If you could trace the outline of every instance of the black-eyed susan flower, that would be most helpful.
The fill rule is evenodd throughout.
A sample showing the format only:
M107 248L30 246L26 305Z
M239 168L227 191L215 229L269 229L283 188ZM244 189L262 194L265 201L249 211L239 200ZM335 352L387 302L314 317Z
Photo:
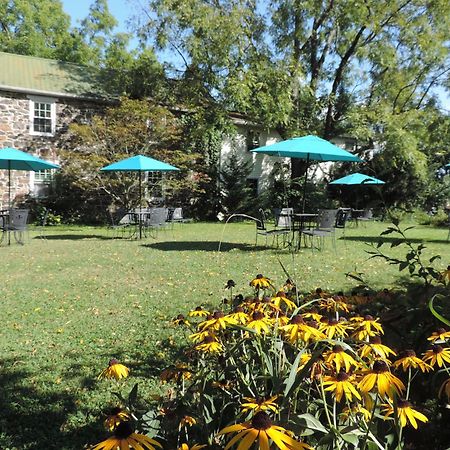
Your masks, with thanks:
M191 378L192 374L187 365L183 363L178 363L174 366L170 366L166 368L161 372L160 377L161 381L168 382L173 380L176 382L180 382L182 379L187 380Z
M242 412L252 411L255 412L271 410L275 413L277 413L279 409L277 404L274 402L278 399L277 395L266 399L261 397L255 398L248 397L244 397L245 402L241 404Z
M399 399L397 402L397 411L398 419L402 428L406 426L409 422L416 430L418 427L417 421L424 422L424 423L428 422L428 418L423 414L413 408L410 402L404 399ZM386 404L383 411L385 415L384 417L387 418L395 414L394 406L390 404Z
M439 342L444 342L450 339L450 332L443 328L439 328L430 335L427 339L430 341L434 342L438 341Z
M253 280L251 280L249 284L253 287L258 290L262 289L273 288L273 286L270 279L266 277L265 278L262 274L258 274Z
M405 386L401 380L390 373L389 368L386 362L382 360L376 360L373 364L372 369L364 371L362 379L358 382L358 388L362 393L367 393L373 390L377 391L382 398L388 396L392 398L394 394L399 395L405 390Z
M114 378L117 380L128 377L130 371L127 367L119 363L118 359L111 359L107 367L99 374L98 378L110 378L108 379Z
M415 369L419 368L422 372L426 372L431 370L431 366L420 359L416 355L415 350L404 350L399 355L399 359L393 363L393 367L397 369L397 368L402 367L403 370L406 371L410 368Z
M325 387L325 391L329 391L332 392L337 402L340 402L344 396L347 401L351 402L355 398L361 401L361 397L355 387L355 377L343 371L339 371L336 376L323 376L323 386Z
M336 372L340 372L341 368L345 367L345 371L349 371L352 367L358 368L359 364L350 354L346 353L341 345L334 345L331 351L329 351L324 355L325 361L330 367L336 370Z
M250 319L248 315L242 306L237 306L232 313L228 314L228 317L233 320L236 324L245 325Z
M190 326L190 322L187 320L183 314L179 314L178 316L173 319L172 318L172 323L177 326L186 325L186 326Z
M239 432L227 444L223 450L227 450L239 442L239 450L249 450L254 443L257 442L260 450L269 450L274 448L294 450L313 449L304 443L294 440L283 427L274 425L266 412L260 411L255 414L251 421L233 425L224 428L217 434L222 435L230 433ZM274 442L272 446L268 443L271 441Z
M450 282L450 265L446 267L448 268L440 273L440 280L444 282L444 283L449 282Z
M199 330L203 331L209 329L207 330L212 330L216 331L225 329L230 323L234 323L234 320L227 316L221 311L215 311L213 314L211 319L206 320L202 322L198 325Z
M194 417L187 415L186 415L182 417L179 424L179 429L180 429L184 427L191 427L197 423L196 419Z
M274 297L272 299L272 303L274 303L277 307L281 308L281 307L285 306L287 311L290 311L295 309L296 308L296 304L286 296L285 292L281 291L278 291Z
M331 312L341 312L339 311L349 312L349 307L344 301L340 300L334 300L336 299L329 297L331 298L322 299L319 304L319 308L326 311Z
M219 341L216 336L212 335L213 334L208 334L200 343L195 346L195 349L202 352L209 353L221 353L225 350L223 346Z
M232 381L231 381L227 379L220 379L222 380L214 381L211 383L213 387L221 389L227 391L231 389L233 385Z
M354 322L355 330L351 335L356 339L362 341L366 339L380 334L384 334L382 326L379 322L379 319L374 319L371 315L367 315L363 317L356 317L349 319L353 324Z
M323 317L323 315L319 314L317 310L316 309L312 309L309 311L301 314L304 319L311 319L317 322L320 322Z
M130 414L125 410L119 407L116 407L111 410L104 422L105 428L109 431L114 431L120 423L125 421L129 421L131 418Z
M450 378L449 378L443 382L439 390L439 397L442 397L444 394L447 398L447 401L450 401Z
M230 279L231 280L228 280L224 288L226 289L230 289L231 290L234 286L235 288L236 284L234 280Z
M161 444L155 440L146 436L135 432L130 422L125 421L120 423L116 428L113 436L98 444L92 447L91 450L115 450L119 449L123 450L130 449L138 449L155 450L155 446L162 448Z
M205 331L200 331L196 333L189 335L189 339L191 339L194 343L198 343L202 341L203 341L204 338L210 334L210 331L207 329L203 330Z
M369 343L365 343L359 350L359 354L361 358L375 359L379 358L387 360L389 359L389 355L396 356L396 353L392 349L387 346L382 344L381 338L378 336L374 336L369 339Z
M319 330L323 332L329 339L340 337L345 337L348 335L347 331L349 327L345 322L334 319L329 319L323 317L319 323Z
M441 345L434 344L431 349L427 350L423 358L423 361L430 364L431 367L435 367L436 363L439 368L445 366L445 363L450 363L450 348L443 348Z
M371 411L362 405L358 402L353 402L350 407L345 407L340 415L344 421L349 419L350 417L354 417L358 422L361 418L367 422L370 421L371 415Z
M300 340L307 342L311 340L317 341L326 338L325 334L320 331L316 328L309 325L304 321L302 315L295 315L290 319L289 323L280 327L280 330L285 336L289 341L289 342L293 344Z
M185 443L183 443L179 448L178 446L178 450L200 450L208 445L204 444L194 444L191 446Z
M254 311L251 316L251 320L246 324L246 327L250 328L256 331L257 334L265 333L269 333L271 325L271 320L265 316L264 312L258 311Z
M204 310L201 306L197 306L196 308L188 313L188 316L193 317L206 317L211 314L206 310Z

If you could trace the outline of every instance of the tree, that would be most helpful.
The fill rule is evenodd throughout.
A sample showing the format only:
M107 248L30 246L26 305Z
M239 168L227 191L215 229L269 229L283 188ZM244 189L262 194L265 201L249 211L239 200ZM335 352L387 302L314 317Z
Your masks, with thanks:
M57 211L69 215L74 211L79 211L84 219L97 220L104 212L107 205L112 204L128 209L138 204L138 178L127 173L118 173L104 174L99 172L100 168L110 163L139 154L146 155L169 163L181 169L179 173L170 176L170 189L168 201L182 197L188 199L194 197L198 189L196 180L191 173L196 170L197 154L193 151L182 151L182 124L168 109L147 100L134 100L122 98L119 106L107 108L104 115L96 115L90 125L71 125L71 138L65 144L66 148L62 155L59 189L54 200L58 204L53 206ZM66 210L69 203L71 210Z

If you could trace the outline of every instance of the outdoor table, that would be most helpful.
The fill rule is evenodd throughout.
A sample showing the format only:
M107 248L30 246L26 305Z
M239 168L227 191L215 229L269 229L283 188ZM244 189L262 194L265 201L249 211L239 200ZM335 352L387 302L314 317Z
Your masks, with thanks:
M315 213L294 213L292 216L293 223L293 227L294 241L295 243L295 235L297 235L297 248L301 248L301 239L304 229L309 228L316 223L316 220L319 214Z
M364 209L352 209L351 212L351 219L353 220L356 227L358 226L358 220L364 213Z

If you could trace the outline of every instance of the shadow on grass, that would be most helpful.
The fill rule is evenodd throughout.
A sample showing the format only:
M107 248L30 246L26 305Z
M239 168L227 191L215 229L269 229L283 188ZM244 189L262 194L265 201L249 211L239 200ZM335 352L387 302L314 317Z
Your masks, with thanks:
M45 389L40 385L34 383L32 374L18 368L15 360L2 359L0 369L0 384L2 391L0 398L0 448L35 449L80 449L87 443L92 443L93 438L102 434L101 424L89 425L69 431L65 430L69 415L84 414L88 415L90 411L83 411L83 406L77 403L77 397L66 390L56 387L54 391Z
M218 241L172 241L170 242L159 242L148 244L143 244L144 247L165 251L218 251L220 242ZM268 247L260 246L256 246L252 244L240 243L234 243L222 242L220 246L220 251L225 252L234 250L247 251L257 251L270 249Z
M349 241L353 241L369 243L379 243L377 242L389 243L398 242L399 238L390 237L382 236L343 236L338 239L340 240ZM445 239L432 239L410 238L408 237L407 241L413 243L427 243L427 242L431 243L450 244L450 242Z
M131 240L129 239L116 238L112 237L98 234L56 234L54 235L46 235L45 240L85 240L89 239L110 240ZM44 240L38 236L37 236L32 239Z

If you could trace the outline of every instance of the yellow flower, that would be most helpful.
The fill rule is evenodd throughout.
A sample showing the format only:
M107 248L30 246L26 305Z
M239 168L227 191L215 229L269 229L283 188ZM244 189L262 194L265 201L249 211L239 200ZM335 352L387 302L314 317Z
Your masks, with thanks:
M224 347L223 346L214 335L210 334L205 337L201 343L195 346L195 349L203 352L210 353L220 353L224 351Z
M262 274L258 274L254 279L250 281L250 286L251 286L258 290L261 289L273 288L273 286L269 278L264 277Z
M311 319L317 322L320 322L323 317L324 316L320 314L315 310L311 310L311 311L304 313L301 314L304 319Z
M179 450L199 450L207 446L206 445L206 444L201 445L199 444L195 444L191 446L190 446L187 444L183 443L178 449Z
M360 395L353 384L354 376L347 373L341 370L335 377L331 376L325 376L323 379L323 386L327 386L324 391L329 391L333 392L337 402L340 402L343 396L345 395L346 400L350 402L352 401L354 396L357 400L362 400Z
M245 412L253 410L254 412L270 410L277 414L278 410L278 406L275 402L279 396L275 395L267 399L262 398L258 398L244 397L247 403L242 403L241 406L243 408L242 412Z
M326 353L325 358L325 362L333 368L335 368L337 373L341 371L341 367L345 366L345 370L349 371L352 366L357 367L360 365L353 357L346 353L341 345L334 345L332 350Z
M369 315L362 317L355 317L349 320L355 322L356 328L351 336L361 341L367 338L375 336L379 334L385 334L382 327L378 320Z
M283 304L285 305L287 310L290 311L290 310L294 310L297 306L294 302L287 298L287 297L285 293L286 292L280 291L272 298L272 301L276 306L280 308Z
M183 325L190 326L190 322L186 320L185 316L183 314L179 314L176 318L172 319L172 323L177 326Z
M249 317L242 306L239 306L235 308L234 312L228 315L228 317L236 323L239 324L244 325L249 321Z
M289 341L289 342L293 344L299 340L303 340L304 342L308 342L311 340L320 340L326 338L325 334L313 327L304 322L302 315L296 315L291 318L289 324L281 326L280 329L285 335Z
M207 330L212 330L217 331L226 328L229 323L235 323L230 317L226 317L222 311L217 311L213 313L213 314L211 319L201 322L198 326L199 330L203 331Z
M416 355L415 351L411 350L407 350L399 353L399 359L393 363L393 367L396 368L402 367L405 372L409 367L414 369L419 368L423 373L431 369L431 366L420 359Z
M323 332L329 339L333 339L335 337L346 337L347 333L348 325L342 322L335 319L330 319L322 318L319 324L319 330Z
M414 409L412 407L409 401L403 399L399 399L397 403L398 419L402 428L406 426L409 422L416 430L418 427L417 421L428 422L428 418L426 416ZM385 419L394 414L394 407L390 404L386 404L384 407Z
M450 338L450 331L448 331L443 328L440 328L433 332L431 336L427 338L429 340L434 342L437 341L443 341L443 342Z
M133 449L139 449L144 448L147 450L155 450L155 446L162 448L161 444L155 440L141 434L135 433L130 423L128 422L121 422L114 431L114 436L113 436L98 444L92 447L91 450L114 450L121 449L123 450L132 448Z
M282 427L274 425L268 415L264 411L260 411L255 414L251 421L226 427L217 434L221 435L238 432L227 444L223 450L227 450L240 441L239 450L249 450L254 442L258 442L259 450L269 450L274 448L294 450L313 449L306 444L297 441L287 434L289 432ZM273 446L269 445L269 440L273 441Z
M423 362L429 362L432 368L436 363L440 369L446 362L450 363L450 348L443 348L441 345L434 344L431 349L427 350L423 358Z
M191 378L193 374L189 370L186 364L182 363L177 363L176 366L171 366L166 368L161 372L160 377L161 381L166 382L173 380L178 383L182 379L187 380Z
M271 321L260 311L255 311L252 315L250 320L246 325L246 327L253 329L257 332L257 334L265 333L269 333L270 332L269 328L271 325Z
M366 393L371 391L375 388L382 398L388 396L392 398L394 394L400 395L401 392L405 390L405 387L401 380L390 373L389 368L386 362L382 360L376 360L373 364L373 369L365 371L365 374L358 384L358 387L361 392Z
M448 265L446 270L442 271L439 275L440 275L440 279L445 283L446 282L450 282L450 265Z
M114 431L120 423L125 421L129 421L131 418L128 412L119 407L115 408L113 408L107 418L105 419L104 424L105 428L110 431Z
M348 305L344 302L341 300L336 300L332 298L328 298L320 301L319 306L319 308L325 310L329 312L335 312L342 311L349 312Z
M363 406L358 402L352 404L351 407L347 407L343 408L341 415L343 419L344 420L348 420L351 416L355 417L359 422L360 418L364 419L366 422L370 421L371 415L371 411L366 408Z
M188 316L193 317L207 317L210 313L202 308L200 305L193 310L188 313Z
M129 369L125 366L119 363L117 359L111 359L107 368L106 368L99 374L98 379L103 378L114 378L117 380L128 377L129 373Z
M382 344L380 336L374 336L370 338L369 343L364 344L359 351L361 358L368 358L372 359L376 358L380 358L388 360L390 354L396 356L395 352L387 346Z
M196 419L191 416L187 415L186 415L180 419L179 428L187 427L187 426L191 427L197 423Z

